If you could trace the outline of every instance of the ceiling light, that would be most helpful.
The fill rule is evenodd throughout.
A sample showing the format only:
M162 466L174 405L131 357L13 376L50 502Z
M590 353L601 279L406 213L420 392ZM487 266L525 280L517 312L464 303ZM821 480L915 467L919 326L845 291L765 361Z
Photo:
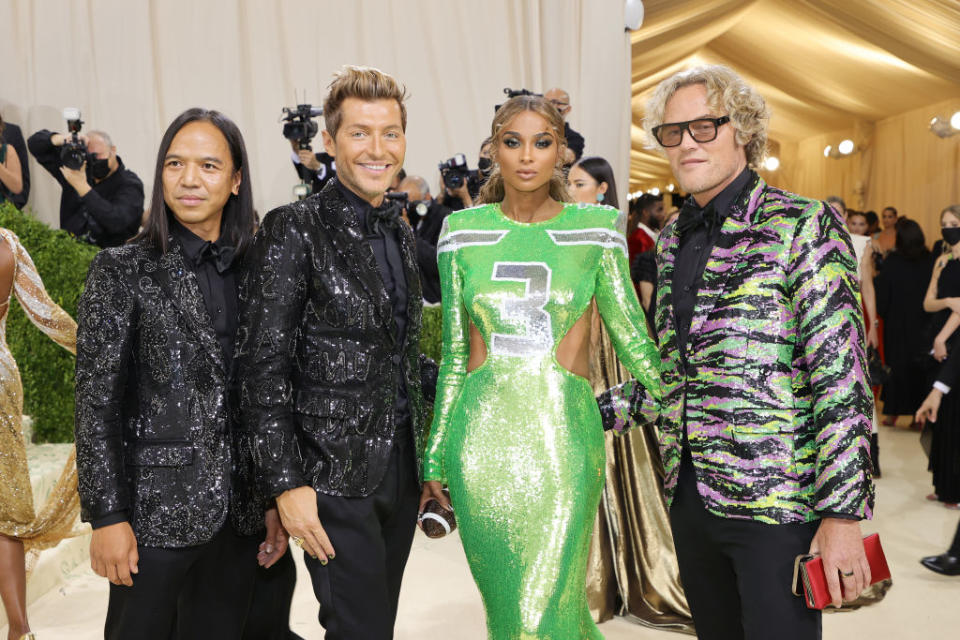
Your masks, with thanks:
M854 151L854 142L849 139L845 139L839 143L838 148L839 152L844 155L848 155Z
M766 159L764 163L764 167L769 171L775 171L780 167L780 162L778 158L774 156L771 156Z
M660 189L655 187L649 190L649 193L654 196L658 196L660 193Z
M830 157L832 149L832 145L827 145L824 149L823 153L824 157Z
M944 117L937 116L932 119L929 127L932 133L941 138L946 138L960 133L960 112L956 112L949 121Z
M670 183L667 187L667 191L672 193L673 192L675 188L674 184Z

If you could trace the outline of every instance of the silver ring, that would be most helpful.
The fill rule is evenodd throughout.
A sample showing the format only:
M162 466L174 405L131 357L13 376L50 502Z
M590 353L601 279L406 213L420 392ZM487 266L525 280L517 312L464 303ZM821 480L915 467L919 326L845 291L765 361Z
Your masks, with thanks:
M844 577L850 577L854 576L854 571L847 572L841 571L841 575Z

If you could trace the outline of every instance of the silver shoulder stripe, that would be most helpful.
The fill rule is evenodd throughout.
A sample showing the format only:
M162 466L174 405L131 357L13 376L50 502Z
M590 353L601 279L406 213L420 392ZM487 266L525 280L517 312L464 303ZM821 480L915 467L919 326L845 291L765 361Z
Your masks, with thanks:
M460 230L448 234L440 238L437 249L439 253L451 251L455 251L464 247L471 246L494 245L500 242L509 232L509 230Z
M562 230L548 230L547 232L555 243L560 246L567 245L596 245L606 248L620 249L627 256L627 244L624 236L616 231L605 228L592 228L590 229Z

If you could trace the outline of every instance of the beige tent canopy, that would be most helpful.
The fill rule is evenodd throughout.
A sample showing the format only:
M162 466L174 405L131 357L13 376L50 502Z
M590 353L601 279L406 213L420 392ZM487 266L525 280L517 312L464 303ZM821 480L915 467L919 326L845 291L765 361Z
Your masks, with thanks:
M931 231L941 207L960 201L960 135L940 139L930 131L930 119L960 111L960 2L953 0L647 0L645 22L632 36L632 99L633 115L630 190L664 188L674 180L664 157L648 149L641 125L645 102L659 81L676 71L697 64L725 64L737 70L767 98L773 112L770 137L781 164L779 171L762 173L771 183L812 196L842 195L851 207L877 209L892 204ZM858 151L840 159L824 157L824 147L846 138L854 140Z

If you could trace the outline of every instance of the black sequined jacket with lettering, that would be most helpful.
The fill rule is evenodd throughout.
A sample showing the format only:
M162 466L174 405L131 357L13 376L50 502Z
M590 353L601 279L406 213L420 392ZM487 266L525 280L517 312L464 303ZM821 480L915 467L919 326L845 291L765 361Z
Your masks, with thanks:
M90 267L78 311L75 432L82 519L91 522L124 511L141 546L176 548L201 544L213 538L230 516L235 531L250 535L263 527L264 499L256 492L251 453L232 428L229 416L230 367L215 332L194 273L186 266L180 245L171 237L170 249L164 255L143 240L99 252Z
M351 497L368 496L380 484L388 464L396 427L394 409L401 375L406 384L419 475L427 409L423 393L432 401L436 380L436 365L421 354L422 299L414 236L407 224L400 224L400 244L408 292L406 336L398 345L392 304L378 270L375 255L358 224L355 213L331 181L318 195L273 210L266 216L246 260L240 287L240 322L237 345L239 423L247 431L265 493L274 497L289 489L309 485L326 494Z

